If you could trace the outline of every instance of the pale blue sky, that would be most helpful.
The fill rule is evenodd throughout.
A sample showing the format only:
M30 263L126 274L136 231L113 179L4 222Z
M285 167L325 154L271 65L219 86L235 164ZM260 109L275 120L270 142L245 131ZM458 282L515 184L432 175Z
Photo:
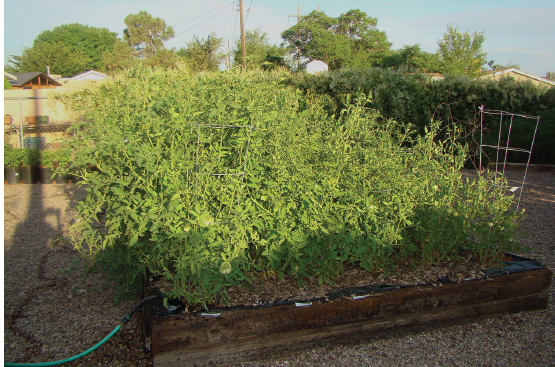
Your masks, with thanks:
M405 45L420 44L424 51L437 52L437 43L442 37L448 24L453 24L463 31L484 31L487 38L483 48L489 59L499 64L518 63L523 71L543 76L549 71L555 71L555 0L464 0L372 0L296 0L243 0L245 9L251 8L246 15L246 29L260 28L267 33L271 42L277 44L281 42L280 33L295 23L297 19L288 15L296 15L298 4L302 14L310 12L318 7L328 15L335 17L351 9L357 8L378 19L378 28L386 33L395 50ZM174 26L176 37L166 43L167 47L182 48L195 34L204 37L213 31L232 46L239 36L238 1L161 0L4 0L4 55L20 55L23 47L29 47L40 32L63 24L78 23L96 27L105 27L121 36L125 27L124 18L129 14L145 10L154 16L164 19L168 25Z

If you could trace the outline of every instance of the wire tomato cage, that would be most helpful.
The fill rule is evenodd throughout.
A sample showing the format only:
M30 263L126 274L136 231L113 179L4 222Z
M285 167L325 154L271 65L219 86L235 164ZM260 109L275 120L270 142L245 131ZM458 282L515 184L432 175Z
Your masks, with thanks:
M233 178L227 185L222 184L222 189L230 189L234 190L233 196L236 197L235 203L234 218L238 217L243 191L252 135L256 128L252 126L215 124L188 124L196 133L196 141L195 164L193 171L194 177L195 204L198 204L202 182L207 183L207 179L218 179ZM217 219L215 215L213 220L203 222L207 225L229 223L233 214L232 202L227 202L227 213L224 213L224 218Z
M532 116L513 113L500 110L490 110L479 106L480 114L480 138L479 161L479 170L482 171L483 167L483 157L485 156L489 161L487 165L489 165L493 157L489 157L486 152L486 148L491 151L492 148L495 152L495 170L496 184L498 175L505 177L505 173L507 168L508 159L519 154L524 154L526 162L523 176L519 186L499 186L507 189L513 193L519 191L516 210L518 210L520 204L522 193L530 163L533 148L540 119L540 116ZM534 130L529 149L520 148L511 146L511 134L517 125L525 125L530 123L535 125ZM496 115L498 118L498 133L497 144L484 141L484 132L493 129Z

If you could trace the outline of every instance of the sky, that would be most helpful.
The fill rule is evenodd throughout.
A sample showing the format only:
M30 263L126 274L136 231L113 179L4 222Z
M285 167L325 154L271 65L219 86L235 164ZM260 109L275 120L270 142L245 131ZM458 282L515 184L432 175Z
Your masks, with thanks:
M435 53L446 29L449 24L457 26L460 31L484 32L486 37L483 47L488 59L500 65L518 64L523 71L541 76L555 70L555 0L549 0L388 0L279 0L243 0L246 30L259 29L267 34L270 43L279 45L282 41L279 34L296 23L298 12L301 16L319 8L329 16L335 17L352 9L359 9L378 20L378 29L385 32L394 49L409 45L419 44L423 51ZM94 27L106 28L122 37L125 26L124 20L126 16L144 10L161 19L174 28L176 36L165 43L166 47L179 49L185 46L194 36L205 37L213 32L233 49L240 35L238 0L150 0L4 0L4 56L21 55L23 47L31 47L34 39L42 32L64 24L77 23Z

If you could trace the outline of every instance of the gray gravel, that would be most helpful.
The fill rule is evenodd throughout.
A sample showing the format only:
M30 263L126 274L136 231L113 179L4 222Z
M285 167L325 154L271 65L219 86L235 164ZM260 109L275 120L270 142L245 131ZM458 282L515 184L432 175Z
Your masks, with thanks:
M69 185L4 185L4 344L5 362L36 362L67 358L88 348L108 334L132 308L139 298L114 305L115 288L98 273L82 278L83 265L79 261L76 253L63 239L73 215L76 202L84 193ZM555 366L554 341L553 284L549 290L551 298L547 310L525 312L457 323L446 323L395 330L379 335L366 335L311 347L293 353L273 355L262 361L236 364L245 366ZM555 233L555 174L535 172L529 174L521 205L526 209L527 217L522 224L518 239L530 248L522 254L534 258L553 270L555 266L553 252ZM83 359L66 364L67 366L151 366L150 356L143 351L140 324L136 316L127 326L103 346ZM520 179L520 172L509 172L509 178Z

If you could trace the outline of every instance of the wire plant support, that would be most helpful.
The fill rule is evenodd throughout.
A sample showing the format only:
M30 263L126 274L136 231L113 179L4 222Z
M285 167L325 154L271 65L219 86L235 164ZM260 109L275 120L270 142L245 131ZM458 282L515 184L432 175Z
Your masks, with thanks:
M252 126L217 124L187 124L196 130L197 136L196 143L195 166L193 173L195 176L195 203L198 204L199 188L199 176L219 178L234 176L240 178L235 213L235 218L237 218L241 200L246 171L251 139L253 130L258 130ZM236 151L244 153L235 157L239 161L233 163L238 163L234 173L233 170L226 172L219 172L201 171L201 152L203 149L204 140L202 138L202 129L221 130L227 130L238 129L246 132L245 141L242 147L233 147ZM222 220L216 220L206 223L207 225L229 223L230 219ZM218 158L210 157L211 160L216 160Z
M526 179L540 118L540 116L532 116L513 113L500 110L493 110L485 109L484 106L480 106L480 137L479 160L479 169L481 172L484 168L482 159L484 155L489 158L483 148L490 148L495 150L495 176L498 177L498 175L505 176L509 154L509 152L521 153L527 155L524 173L520 186L510 188L511 193L520 190L516 209L518 210L520 203L523 189ZM530 146L530 149L511 147L511 135L514 125L516 119L521 119L535 123L534 132ZM484 139L484 122L490 117L499 116L499 131L496 145L489 144L485 144Z

